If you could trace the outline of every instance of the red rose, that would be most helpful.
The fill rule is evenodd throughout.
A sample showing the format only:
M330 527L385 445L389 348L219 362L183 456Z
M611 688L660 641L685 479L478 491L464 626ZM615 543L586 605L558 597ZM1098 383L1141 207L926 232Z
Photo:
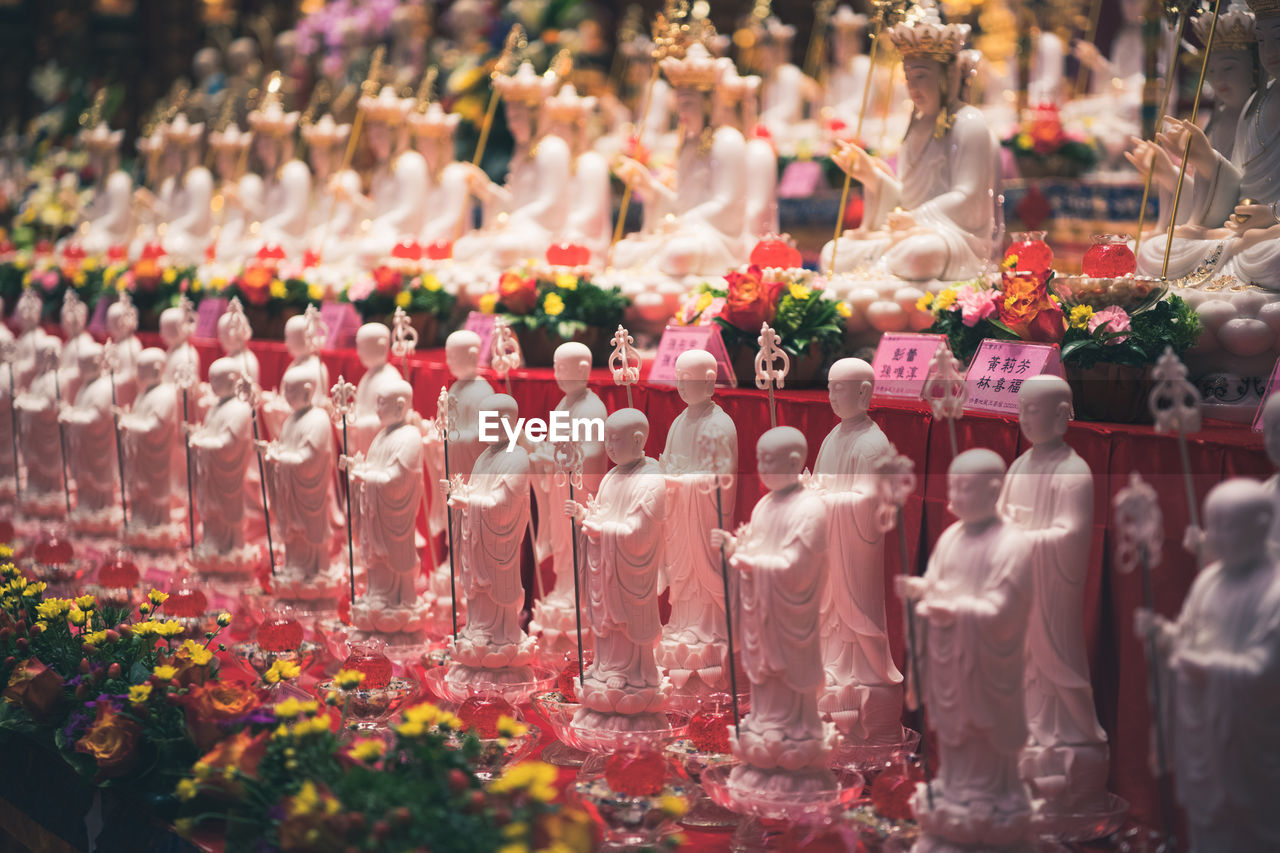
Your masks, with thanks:
M98 765L98 778L107 778L120 776L128 772L137 760L136 747L142 735L141 729L137 722L120 714L109 702L100 702L97 708L97 715L88 730L75 744L76 751L92 756Z
M499 299L508 311L517 314L525 314L532 310L537 303L538 298L536 282L532 277L525 278L514 272L505 272L500 278L498 286Z
M393 296L401 290L403 282L403 275L400 271L385 265L380 265L372 271L376 291L380 294L387 296Z
M722 315L729 322L743 331L757 332L764 321L771 315L776 294L771 287L763 282L760 267L752 265L745 274L733 271L725 276L728 286L725 307Z
M1027 327L1027 336L1029 340L1041 343L1056 343L1061 341L1065 331L1064 314L1060 306L1050 300L1048 304L1043 307Z
M63 679L54 671L36 659L32 658L19 663L12 672L8 684L3 692L3 698L10 703L20 705L34 720L43 720L53 715L63 698Z
M204 784L206 791L220 789L233 797L240 796L243 789L238 775L255 779L260 762L265 754L270 733L266 731L251 736L246 730L217 741L215 746L196 763L207 766L209 772ZM231 774L229 779L227 771L234 769L238 774Z
M193 687L179 700L184 708L188 728L198 748L208 749L223 736L217 723L239 717L259 707L261 703L254 691L235 682L217 681Z
M273 278L273 272L264 265L255 264L246 267L240 278L239 286L249 303L258 306L266 305L270 298L270 285Z

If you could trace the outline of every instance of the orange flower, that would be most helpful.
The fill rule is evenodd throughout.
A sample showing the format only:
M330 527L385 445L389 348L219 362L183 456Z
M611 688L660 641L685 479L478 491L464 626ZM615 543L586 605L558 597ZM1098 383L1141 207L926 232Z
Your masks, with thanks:
M247 731L241 731L220 741L197 762L197 776L208 777L202 781L206 789L221 790L233 797L240 796L243 786L235 774L250 778L256 778L259 765L266 751L270 733L266 731L251 736Z
M274 277L273 271L265 265L254 264L246 267L240 278L239 286L250 304L261 306L266 304L270 297L270 284Z
M500 277L498 288L499 298L508 311L517 314L525 314L532 310L538 300L536 281L532 277L526 278L522 277L517 273L508 271Z
M1048 292L1047 277L1039 274L1023 272L1006 272L1003 276L1003 296L997 301L999 320L1025 339L1041 342L1055 342L1061 339L1065 329L1061 308L1053 301Z
M96 717L86 732L75 744L76 751L90 755L97 762L99 779L120 776L129 771L137 759L136 748L142 734L140 726L133 720L118 713L117 709L108 702L98 704Z
M730 272L725 277L728 286L725 307L722 314L733 325L747 332L758 332L762 323L771 318L776 306L776 301L784 286L782 282L764 283L762 270L758 265L751 265L746 273Z
M377 292L384 295L393 296L401 290L404 275L398 270L386 265L381 265L373 269L372 274Z
M260 701L254 691L234 682L215 681L209 684L194 686L180 700L185 710L187 725L198 748L209 749L223 735L217 723L239 717L259 707Z
M154 257L143 256L133 264L132 270L137 287L141 290L148 291L155 290L161 280L162 272L158 259Z
M3 692L3 698L12 704L19 705L34 719L41 720L50 717L61 703L63 696L63 678L36 659L32 658L21 662L14 668L7 686Z

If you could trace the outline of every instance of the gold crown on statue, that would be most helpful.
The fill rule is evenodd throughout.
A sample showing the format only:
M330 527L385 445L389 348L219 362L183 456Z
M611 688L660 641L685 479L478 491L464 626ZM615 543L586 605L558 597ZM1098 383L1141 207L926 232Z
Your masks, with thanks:
M209 145L216 150L239 150L247 147L251 140L251 134L241 130L236 123L231 122L222 131L213 131L209 136Z
M1255 22L1255 15L1241 3L1233 2L1228 9L1220 13L1214 34L1213 49L1227 51L1250 51L1256 41ZM1205 13L1193 19L1192 25L1201 44L1207 44L1213 17L1211 13ZM1280 11L1280 0L1275 0L1274 4Z
M971 28L965 24L943 24L935 0L921 0L907 12L904 20L888 29L888 34L894 46L905 59L916 58L926 58L945 63L954 60L967 42Z
M90 150L105 151L114 150L118 148L123 138L123 130L112 131L105 121L100 121L95 127L81 131L80 138L81 143Z
M722 58L718 60L723 67L723 72L717 87L718 94L728 103L738 103L749 97L755 97L761 85L761 77L754 75L742 76L738 74L736 67L730 58Z
M683 59L670 56L662 59L660 63L661 69L671 85L677 88L691 88L703 91L709 91L716 87L724 71L724 65L710 54L706 47L700 42L695 42L686 49Z
M199 142L203 134L204 128L204 123L190 123L184 113L180 113L164 127L164 139L168 142L175 142L181 144L193 144Z
M541 76L536 73L531 63L523 61L514 75L495 74L492 83L504 99L531 105L540 104L553 94L561 80L554 70L549 70Z
M431 102L427 108L426 112L412 112L408 119L410 131L414 136L423 137L446 137L453 134L460 120L460 116L455 113L446 113L438 102Z
M1254 14L1257 19L1270 19L1280 17L1280 0L1247 0L1248 7Z
M597 105L597 98L590 96L580 96L572 83L566 83L556 95L546 100L544 107L547 114L552 120L567 123L576 123L594 111Z
M331 115L327 113L318 120L302 128L301 134L308 146L315 147L321 145L333 145L345 143L348 139L351 128L351 124L337 124Z
M393 87L384 85L376 97L367 95L361 96L358 102L358 107L368 120L381 122L391 125L398 125L403 124L414 105L414 98L399 98Z

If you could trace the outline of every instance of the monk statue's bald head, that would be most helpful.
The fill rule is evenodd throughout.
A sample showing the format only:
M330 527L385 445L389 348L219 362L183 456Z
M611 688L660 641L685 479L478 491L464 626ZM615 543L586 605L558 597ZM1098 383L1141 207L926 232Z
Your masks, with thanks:
M865 413L869 407L874 387L874 370L869 363L861 359L849 357L837 360L831 367L828 373L829 400L833 411L842 420L860 416Z
M649 430L649 423L643 412L633 408L624 408L606 418L604 434L606 455L618 466L626 465L640 458L643 454Z
M757 442L757 467L762 482L766 488L772 491L786 488L797 483L804 468L808 450L805 435L797 428L784 426L771 429L764 433Z
M1003 482L1006 466L1002 458L993 451L985 449L972 449L959 454L951 463L948 473L948 488L949 510L964 523L978 523L995 518L998 498Z

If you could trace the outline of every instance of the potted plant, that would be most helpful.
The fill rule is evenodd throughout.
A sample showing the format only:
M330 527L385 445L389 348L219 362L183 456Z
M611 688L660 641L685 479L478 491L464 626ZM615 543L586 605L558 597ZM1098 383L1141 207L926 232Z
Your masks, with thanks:
M556 347L567 341L578 341L591 348L595 366L606 365L611 351L609 342L630 302L616 287L603 288L593 283L588 276L569 271L555 273L539 272L521 268L502 273L495 290L480 296L479 303L480 312L499 314L510 324L520 341L526 364L530 366L551 366Z

